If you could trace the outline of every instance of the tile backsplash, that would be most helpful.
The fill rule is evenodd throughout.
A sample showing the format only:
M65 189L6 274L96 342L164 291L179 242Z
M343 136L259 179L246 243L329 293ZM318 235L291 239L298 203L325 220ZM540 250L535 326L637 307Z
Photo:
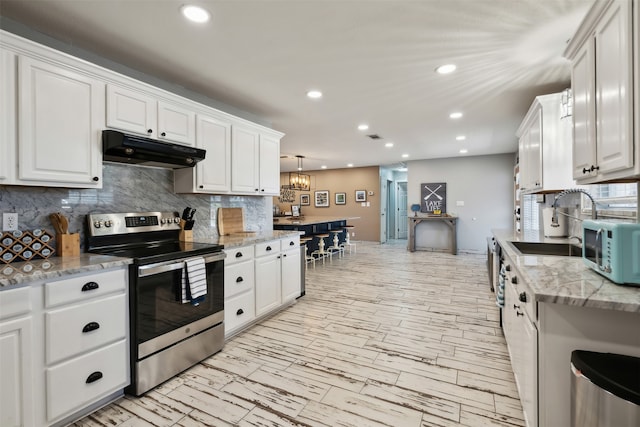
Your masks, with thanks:
M272 197L190 194L174 194L173 189L173 171L164 169L105 163L103 163L103 189L77 189L44 187L0 186L0 212L18 212L19 230L42 228L53 232L53 228L49 220L49 214L53 212L62 212L69 220L69 232L81 232L81 243L84 247L86 217L87 213L116 212L172 211L181 212L187 206L197 209L195 216L194 238L218 237L217 222L217 208L222 207L244 207L246 231L267 231L272 229Z

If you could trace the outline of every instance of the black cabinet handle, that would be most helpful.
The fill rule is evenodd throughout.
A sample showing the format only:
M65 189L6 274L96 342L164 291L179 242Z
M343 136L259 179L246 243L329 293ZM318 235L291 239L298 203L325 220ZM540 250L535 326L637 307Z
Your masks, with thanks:
M520 306L515 304L514 303L513 308L517 310L518 308L519 310Z
M243 256L244 255L240 252L237 252L235 256L237 258L239 258Z
M237 277L236 282L236 283L240 283L243 282L243 278L244 277L241 276Z
M161 135L161 136L165 137L166 136L166 132L162 132Z
M86 382L88 384L92 383L102 378L103 376L102 372L98 371L94 372L87 377Z
M260 190L263 192L266 190L262 189Z
M99 323L95 322L90 322L83 327L82 332L84 333L91 332L91 331L99 329L100 327Z
M153 130L152 129L148 129L147 132L149 134L153 133Z
M96 176L91 179L95 182L98 182L99 181L99 177Z
M244 314L244 311L242 309L238 309L236 313L238 316Z
M596 171L600 169L599 166L593 166L592 164L591 171Z
M199 188L202 189L204 188L203 185L200 185Z
M292 241L288 244L291 246L295 245L295 243L296 242Z
M589 173L591 170L586 168L583 168L583 174Z
M255 191L258 192L259 190L260 189L256 188Z
M283 254L282 257L286 257L287 255L288 254Z
M527 296L525 292L523 292L519 294L519 300L522 302L527 302Z
M505 270L507 271L511 271L511 266L508 264L505 265Z
M518 280L516 276L515 276L511 278L511 283L513 284L517 284L518 282Z
M84 285L83 286L81 290L83 292L94 290L99 288L99 287L98 283L94 282L89 282Z
M271 251L272 250L271 246L267 246L266 249L266 251Z
M517 316L524 316L524 314L518 311L516 312Z

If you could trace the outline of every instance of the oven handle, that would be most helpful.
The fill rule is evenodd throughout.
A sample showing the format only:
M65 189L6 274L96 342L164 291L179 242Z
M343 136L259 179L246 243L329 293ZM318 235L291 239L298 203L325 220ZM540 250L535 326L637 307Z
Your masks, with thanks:
M145 277L183 268L186 261L193 258L184 258L186 259L174 260L142 266L138 267L138 277ZM223 261L226 256L225 252L213 255L204 257L205 264L219 261Z

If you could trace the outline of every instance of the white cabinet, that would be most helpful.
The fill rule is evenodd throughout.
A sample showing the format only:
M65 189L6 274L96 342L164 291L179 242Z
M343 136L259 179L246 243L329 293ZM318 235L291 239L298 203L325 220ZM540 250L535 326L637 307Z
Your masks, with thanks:
M174 191L180 193L228 193L231 189L231 123L211 116L198 114L196 120L196 147L207 150L205 159L197 163L195 167L179 169L174 171Z
M20 55L18 59L18 182L30 185L41 185L65 187L102 188L101 144L100 133L104 125L104 84L95 78L72 68Z
M31 313L30 288L12 289L0 292L0 425L8 427L26 427L39 425L34 421L33 412L34 405L33 386L33 375L32 356L34 352L33 343L33 322Z
M570 118L560 119L562 93L537 96L516 133L519 138L519 150L520 190L525 193L544 192L555 192L571 187L575 184L571 175L571 125Z
M300 296L301 288L301 268L300 239L297 237L281 240L281 290L283 303L291 301Z
M108 127L139 134L155 139L171 141L188 145L194 145L196 140L195 112L182 105L161 100L147 93L109 84L107 88L107 106L106 123Z
M44 365L45 403L47 423L57 423L109 396L124 389L130 383L128 334L129 322L128 315L127 276L125 268L111 271L74 276L44 284L44 310L43 314L44 340Z
M16 139L16 111L17 107L16 90L16 55L4 49L0 49L0 185L5 184L10 184L15 181Z
M254 246L225 249L226 256L225 261L224 283L225 307L225 336L228 337L232 335L255 319L255 282L254 259Z
M256 284L255 288L256 306L255 311L257 317L267 313L280 306L282 301L281 288L281 265L280 240L256 244L256 254L255 266Z
M260 133L257 129L236 125L232 125L232 186L232 192L261 195L279 195L279 138L274 137Z
M594 3L564 54L572 61L572 84L574 95L574 148L573 177L581 184L585 184L626 179L640 176L640 143L638 137L634 138L634 110L638 104L638 95L633 93L634 83L633 70L638 54L633 48L633 36L638 37L638 2L627 0L609 0Z

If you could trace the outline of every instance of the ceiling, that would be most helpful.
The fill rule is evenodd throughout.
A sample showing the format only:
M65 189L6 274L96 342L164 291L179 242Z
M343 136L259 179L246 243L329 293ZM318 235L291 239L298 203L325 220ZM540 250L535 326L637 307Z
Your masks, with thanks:
M178 85L260 117L287 135L281 141L281 171L291 171L298 165L294 155L305 155L304 170L344 168L348 166L395 165L411 160L509 153L517 151L515 132L535 96L559 91L570 85L569 62L561 57L564 47L594 0L235 0L231 1L193 0L213 14L208 24L187 23L178 10L187 0L0 0L0 15L69 44ZM434 68L447 63L457 64L455 73L439 76ZM324 97L312 101L305 94L312 89L322 90ZM455 110L465 114L455 121L448 117ZM367 132L356 129L361 122L369 125ZM377 141L368 137L369 133L381 136ZM460 135L467 137L463 142L455 139Z

